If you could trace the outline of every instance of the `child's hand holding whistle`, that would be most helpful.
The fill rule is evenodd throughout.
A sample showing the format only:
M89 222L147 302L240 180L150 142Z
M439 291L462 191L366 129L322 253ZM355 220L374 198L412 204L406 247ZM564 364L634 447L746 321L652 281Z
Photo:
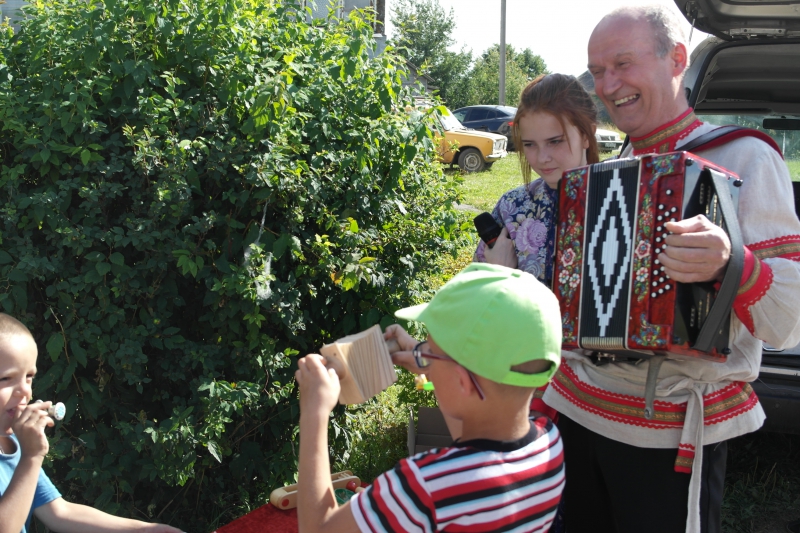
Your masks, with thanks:
M66 411L65 405L61 401L52 405L52 401L51 404L46 410L47 414L55 420L61 421L65 417ZM37 400L33 403L42 403L42 400Z

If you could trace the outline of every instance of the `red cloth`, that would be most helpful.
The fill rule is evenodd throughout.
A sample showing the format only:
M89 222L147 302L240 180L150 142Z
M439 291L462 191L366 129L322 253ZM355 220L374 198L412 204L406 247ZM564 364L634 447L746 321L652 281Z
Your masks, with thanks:
M278 509L269 504L256 509L234 521L218 529L214 533L298 533L298 528L297 509L283 510Z

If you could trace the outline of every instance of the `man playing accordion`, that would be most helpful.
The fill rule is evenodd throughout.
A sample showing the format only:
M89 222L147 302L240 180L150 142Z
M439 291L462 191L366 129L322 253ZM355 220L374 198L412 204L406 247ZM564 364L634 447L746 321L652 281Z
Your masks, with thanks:
M800 298L800 223L795 214L789 174L780 154L761 139L745 136L715 147L697 149L697 155L737 174L744 180L740 190L738 215L744 246L744 268L730 320L730 352L725 363L702 360L666 360L659 370L653 416L646 419L644 391L648 365L587 357L584 353L564 352L561 367L542 399L560 413L559 426L564 440L567 480L564 495L567 530L571 533L590 531L644 532L719 532L728 439L757 430L763 423L765 414L748 382L758 377L763 340L780 349L800 343L797 304ZM589 41L589 66L597 93L617 126L632 140L622 157L672 152L716 127L699 121L687 103L682 81L689 58L679 19L663 7L617 9L599 22ZM731 243L726 232L702 216L667 223L667 246L657 257L671 280L688 283L721 281L731 256Z

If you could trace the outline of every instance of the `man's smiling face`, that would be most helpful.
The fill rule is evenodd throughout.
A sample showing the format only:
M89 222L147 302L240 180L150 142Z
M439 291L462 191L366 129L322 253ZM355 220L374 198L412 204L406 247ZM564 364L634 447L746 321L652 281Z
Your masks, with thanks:
M610 116L618 128L635 138L645 136L662 125L676 118L686 109L687 105L681 91L681 74L686 65L685 47L679 44L662 58L657 57L653 31L648 21L627 16L617 16L604 19L595 29L589 41L589 70L594 79L596 93L606 107Z

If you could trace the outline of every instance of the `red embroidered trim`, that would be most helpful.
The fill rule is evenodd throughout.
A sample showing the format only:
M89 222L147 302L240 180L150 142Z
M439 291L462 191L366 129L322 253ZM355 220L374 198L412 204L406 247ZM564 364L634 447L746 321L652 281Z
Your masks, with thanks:
M708 426L720 423L735 417L753 409L758 403L758 398L756 393L748 383L742 382L734 382L726 387L716 392L704 396L703 400L704 404L704 425Z
M755 268L756 258L750 249L746 246L744 246L744 262L742 274L740 282L740 287L737 294L741 294L749 290L750 286L749 284L754 282L752 277L753 269ZM715 286L719 291L719 286Z
M680 443L674 466L674 470L679 473L685 473L690 474L695 456L695 446L685 443Z
M800 261L800 235L788 235L772 239L749 244L748 247L758 259L777 258L775 257Z
M736 315L749 331L751 335L755 336L755 329L754 322L751 311L752 306L762 299L770 288L774 278L773 272L770 266L766 263L761 261L751 254L753 265L752 271L750 277L741 288L734 301L733 308Z
M634 149L634 155L641 155L651 153L662 153L674 151L677 143L702 124L693 113L693 109L689 108L677 118L663 125L646 135L638 138L631 137L631 143Z
M612 393L590 385L580 380L572 368L564 362L550 385L560 394L573 404L583 410L616 422L654 429L678 429L683 427L687 402L673 403L658 400L654 402L655 413L651 421L644 418L644 398L635 396ZM704 424L708 426L722 422L751 410L758 402L758 398L750 385L743 382L733 382L720 390L704 396Z

